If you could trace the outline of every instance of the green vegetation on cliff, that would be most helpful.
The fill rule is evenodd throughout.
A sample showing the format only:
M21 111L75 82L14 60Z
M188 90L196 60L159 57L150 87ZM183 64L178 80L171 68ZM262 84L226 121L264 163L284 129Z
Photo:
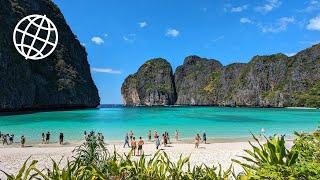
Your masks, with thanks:
M185 105L236 106L273 107L287 107L291 106L320 107L320 96L319 92L320 72L320 44L317 44L296 54L295 56L289 57L283 54L276 54L268 56L255 56L248 64L239 63L223 66L219 61L207 59L196 56L189 56L185 58L183 65L177 67L174 77L174 81L170 80L165 81L157 80L157 77L171 77L171 66L167 61L155 60L147 61L139 70L136 74L139 88L148 92L153 92L157 91L166 94L172 94L170 104ZM130 102L132 97L128 91L122 91L125 101ZM140 90L138 94L142 94L145 99L155 94L146 94ZM147 104L142 102L140 105L161 105L161 103L150 103L150 100ZM135 105L128 103L124 103L128 105Z

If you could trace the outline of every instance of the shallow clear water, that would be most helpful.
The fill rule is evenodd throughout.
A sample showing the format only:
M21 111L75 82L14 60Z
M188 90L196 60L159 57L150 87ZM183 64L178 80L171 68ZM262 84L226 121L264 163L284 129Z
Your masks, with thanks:
M28 114L4 116L0 116L0 131L3 133L12 133L19 137L24 134L30 141L39 141L42 132L50 131L53 138L57 139L60 132L64 132L66 140L79 140L83 138L83 130L93 130L105 133L106 140L122 140L125 133L132 129L136 136L146 136L148 130L156 130L160 132L167 130L172 135L177 128L180 132L182 138L187 138L194 137L195 133L200 133L205 130L209 138L245 138L250 137L250 132L255 133L259 133L261 128L265 128L267 136L276 133L291 135L295 131L312 131L318 126L320 118L320 110L292 109L242 108L199 107L161 107L157 108L106 108L68 111L43 112Z

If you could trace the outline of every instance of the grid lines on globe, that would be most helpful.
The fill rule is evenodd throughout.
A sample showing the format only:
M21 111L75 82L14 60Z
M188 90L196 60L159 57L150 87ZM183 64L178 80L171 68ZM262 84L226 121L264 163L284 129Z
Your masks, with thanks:
M45 15L43 16L38 15L32 16L33 15L26 17L22 23L18 24L16 30L15 28L16 33L16 37L14 37L16 42L21 42L16 44L18 51L27 59L35 59L33 60L41 59L49 55L54 49L57 44L58 38L56 29L54 25Z

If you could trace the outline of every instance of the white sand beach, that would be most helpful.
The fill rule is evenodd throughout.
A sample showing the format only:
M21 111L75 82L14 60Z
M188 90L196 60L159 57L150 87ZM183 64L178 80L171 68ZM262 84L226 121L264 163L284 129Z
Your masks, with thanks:
M231 159L244 154L243 149L250 149L249 143L244 141L244 142L223 142L207 144L200 144L200 148L196 149L193 144L186 142L181 142L169 144L167 147L161 147L169 156L172 160L177 161L182 153L183 156L190 156L191 165L199 165L203 163L210 166L215 165L216 167L220 163L224 169L227 169L232 162ZM59 161L62 157L61 166L65 166L67 158L72 159L72 151L77 144L72 144L61 146L57 144L50 144L48 145L32 145L32 147L25 147L25 148L5 146L0 145L0 169L10 173L17 173L19 169L27 158L31 156L31 159L35 159L39 160L38 167L41 169L47 167L51 167L51 158L57 161ZM115 147L120 154L126 153L130 152L130 148L123 148L121 142L109 144L106 147L111 151ZM151 157L156 152L155 145L152 143L147 142L143 147L146 156ZM242 169L236 164L233 165L236 172L242 171ZM4 174L0 173L0 178L4 179ZM289 145L290 147L291 141Z

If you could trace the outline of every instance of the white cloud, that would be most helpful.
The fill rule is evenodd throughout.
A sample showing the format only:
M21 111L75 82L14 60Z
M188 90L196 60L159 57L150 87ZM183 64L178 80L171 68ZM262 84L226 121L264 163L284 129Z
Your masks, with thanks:
M117 74L121 74L121 71L117 70L114 70L110 68L91 68L91 71L94 72L102 73Z
M262 32L266 33L270 32L271 33L277 33L281 32L286 31L289 24L294 23L295 19L292 17L283 17L279 19L278 19L277 23L274 25L269 26L257 25L261 28Z
M216 42L220 40L224 39L224 35L222 35L212 40L212 42Z
M99 45L103 44L104 42L104 41L101 37L95 36L91 38L91 41L96 44Z
M141 28L143 28L147 26L148 25L147 22L143 21L144 22L140 22L138 23Z
M127 42L133 43L136 39L136 34L129 34L124 36L123 35L123 40Z
M84 48L86 45L85 43L81 43L81 44Z
M282 3L281 1L277 0L267 0L266 4L265 4L261 6L256 7L255 10L261 13L265 14L275 9L276 8L278 8Z
M297 52L292 52L294 53L284 53L289 57L291 57L297 54Z
M240 23L247 24L245 23L249 23L249 24L253 23L251 19L247 18L241 18L240 21Z
M175 29L169 28L166 33L166 36L172 37L176 37L179 36L180 32L179 31Z
M320 2L317 0L310 0L307 7L299 11L300 12L305 13L309 13L320 9Z
M248 7L248 5L242 5L244 6L233 7L231 8L231 12L241 12L247 9Z
M320 16L317 16L309 20L309 22L306 28L309 30L315 30L319 31L320 29Z

